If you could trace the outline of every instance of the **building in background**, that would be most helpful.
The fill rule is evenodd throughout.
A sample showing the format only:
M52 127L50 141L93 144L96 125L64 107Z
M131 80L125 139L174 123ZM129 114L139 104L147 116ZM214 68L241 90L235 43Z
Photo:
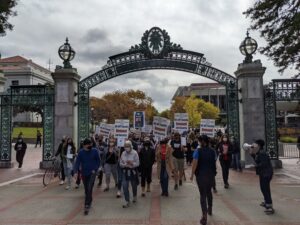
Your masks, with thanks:
M31 60L20 56L14 56L12 57L0 59L0 70L4 75L4 93L10 86L21 85L36 85L55 84L51 76L51 71L35 63ZM41 117L34 114L36 113L25 112L27 113L21 113L12 119L15 122L41 122Z

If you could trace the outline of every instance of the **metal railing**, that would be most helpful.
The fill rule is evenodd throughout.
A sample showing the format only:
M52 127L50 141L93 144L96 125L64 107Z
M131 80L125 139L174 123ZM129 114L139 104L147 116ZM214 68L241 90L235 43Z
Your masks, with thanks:
M297 147L297 143L285 143L279 142L278 145L278 154L279 158L298 158L300 157L299 155L300 151Z

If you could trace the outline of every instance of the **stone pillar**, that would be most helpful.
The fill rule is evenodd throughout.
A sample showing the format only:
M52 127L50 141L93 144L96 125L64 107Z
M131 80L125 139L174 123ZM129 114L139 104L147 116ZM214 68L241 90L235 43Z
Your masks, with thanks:
M69 69L61 68L57 68L53 74L52 72L52 76L55 83L55 112L54 143L54 150L56 151L60 143L63 136L65 135L73 138L74 143L77 147L77 136L78 125L77 121L78 117L77 112L77 103L78 83L81 77L77 74L77 70L74 68L67 68Z
M0 71L0 93L3 92L4 92L6 77L5 79L4 75L2 71Z
M245 143L252 144L255 140L260 139L265 140L265 122L264 105L263 82L263 76L266 69L262 65L259 59L251 63L243 63L238 65L238 68L235 74L238 80L239 98L240 101L239 106L239 112L240 134L240 142L241 146ZM241 162L243 166L253 164L253 158L248 154L241 148Z

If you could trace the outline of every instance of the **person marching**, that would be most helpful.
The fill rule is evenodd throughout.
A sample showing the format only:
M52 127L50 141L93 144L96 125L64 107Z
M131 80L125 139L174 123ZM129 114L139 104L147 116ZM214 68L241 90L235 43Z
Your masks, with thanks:
M20 134L14 147L14 148L16 151L16 161L17 161L19 165L18 164L18 169L20 169L21 168L23 164L23 160L26 152L27 146L27 145L24 141L21 135Z
M41 148L41 141L42 135L40 131L41 130L37 130L36 143L35 148L37 148L37 146L39 143Z
M275 212L273 208L271 194L270 183L272 179L273 174L273 170L270 158L269 156L264 149L264 144L266 143L262 140L260 139L255 141L255 144L251 147L258 150L255 154L251 154L255 161L256 173L259 177L260 187L262 193L264 197L264 201L260 204L260 206L265 207L265 213L269 215L274 213Z
M67 185L64 189L69 190L71 186L72 175L73 165L75 157L76 152L76 148L73 142L72 138L67 138L67 140L63 146L62 159L63 159L64 173L67 178Z
M229 188L228 177L229 179L229 169L231 164L232 154L232 147L231 143L230 143L227 135L223 135L220 142L217 147L217 151L219 155L219 159L222 170L223 181L224 183L224 188L227 189Z
M117 172L118 154L118 148L114 145L116 145L116 141L112 136L109 140L109 144L107 148L105 148L105 150L103 158L104 169L106 184L106 188L104 189L104 193L105 192L109 191L110 185L110 181L111 175L112 173L115 183L115 187L117 184Z
M156 153L157 171L158 178L160 181L162 191L161 196L165 196L168 197L169 195L168 189L169 177L171 177L174 169L173 164L172 150L171 146L167 144L167 140L162 140L157 147Z
M150 142L150 138L149 137L145 137L143 145L139 154L140 158L141 178L142 197L145 197L145 185L147 180L147 192L150 192L150 185L152 181L152 167L155 161L155 151Z
M62 185L64 184L65 178L64 167L63 162L63 158L62 156L63 152L63 148L65 141L66 143L67 136L63 136L60 144L59 145L57 150L55 154L55 157L60 156L61 164L60 162L61 172L61 180L59 184Z
M87 215L91 206L92 202L92 196L93 188L96 176L96 174L100 166L100 158L97 149L93 148L92 147L92 141L86 138L83 142L83 148L79 151L74 168L74 173L78 173L77 172L81 166L82 179L84 185L85 195L84 210L84 214Z
M178 190L178 182L180 187L182 184L182 179L184 172L184 150L182 145L181 144L180 134L179 133L175 133L174 136L174 140L172 140L170 144L172 148L173 161L174 167L174 177L175 183L174 190Z
M104 138L103 135L99 135L98 139L98 143L97 147L101 161L103 161L104 154L105 150L107 147L107 145L105 141L104 142ZM103 174L103 166L102 164L99 170L98 177L98 187L101 187L102 186Z
M133 203L136 203L137 199L137 191L138 177L138 173L137 168L140 164L138 153L134 150L131 141L127 140L124 145L124 147L125 151L122 153L120 161L120 168L121 166L123 172L122 181L123 190L124 194L125 202L123 205L123 208L128 208L129 206L130 199L129 188L129 181L131 184L133 195Z
M201 147L194 151L192 166L191 182L195 174L198 187L200 194L200 201L202 212L202 217L199 224L206 225L207 223L207 214L212 215L213 198L211 190L213 186L214 178L216 174L216 167L215 154L214 150L209 147L209 138L205 135L203 135L198 138Z

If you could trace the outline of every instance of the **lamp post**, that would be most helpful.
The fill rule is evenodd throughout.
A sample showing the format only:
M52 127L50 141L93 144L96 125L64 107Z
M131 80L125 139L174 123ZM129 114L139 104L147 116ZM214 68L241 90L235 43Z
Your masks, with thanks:
M76 53L69 43L68 38L66 38L66 42L61 46L60 46L58 51L59 57L63 60L64 68L72 68L72 64L71 66L70 61L74 59Z
M244 63L251 63L253 58L252 56L255 52L256 51L258 46L256 40L255 40L249 36L249 32L247 30L246 37L241 43L239 47L241 54L245 55Z
M91 121L92 127L92 131L94 131L94 107L91 107Z
M37 124L37 131L38 129L38 114L36 114Z

